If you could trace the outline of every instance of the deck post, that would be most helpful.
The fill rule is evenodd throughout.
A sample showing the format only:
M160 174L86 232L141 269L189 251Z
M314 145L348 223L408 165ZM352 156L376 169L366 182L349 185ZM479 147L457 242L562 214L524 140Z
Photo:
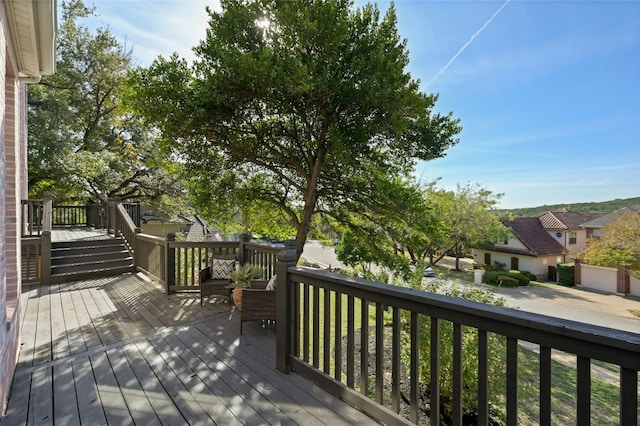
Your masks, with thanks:
M290 355L292 355L295 344L294 338L297 332L297 311L294 307L299 306L297 284L289 279L287 271L289 267L295 267L297 259L295 248L295 241L291 240L285 242L285 249L277 254L276 272L277 276L276 287L276 368L283 373L287 373L291 371Z
M238 261L240 265L244 265L247 261L248 257L246 254L246 248L245 244L249 242L251 237L250 235L246 233L242 233L239 237L239 242Z
M44 194L43 203L42 223L41 244L41 273L40 275L41 279L40 284L42 285L51 283L51 240L52 218L53 206L51 193L48 192Z
M51 231L47 230L42 232L40 242L41 240L41 263L40 284L42 285L51 283L51 249L52 251L51 242Z
M169 295L176 292L171 290L171 286L175 286L175 248L170 244L175 241L175 233L168 233L165 244L166 244L165 253L165 264L166 272L165 270L166 284L166 294Z
M112 197L108 199L107 208L107 222L106 226L108 234L114 234L115 232L115 201Z

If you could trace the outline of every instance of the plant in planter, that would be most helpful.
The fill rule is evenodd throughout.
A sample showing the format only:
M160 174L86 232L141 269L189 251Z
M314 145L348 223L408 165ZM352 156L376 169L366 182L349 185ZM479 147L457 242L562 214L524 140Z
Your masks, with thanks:
M262 278L264 272L263 269L250 264L246 264L238 267L229 275L232 281L231 286L233 289L232 294L233 302L237 309L241 309L242 303L242 288L250 288L252 279Z

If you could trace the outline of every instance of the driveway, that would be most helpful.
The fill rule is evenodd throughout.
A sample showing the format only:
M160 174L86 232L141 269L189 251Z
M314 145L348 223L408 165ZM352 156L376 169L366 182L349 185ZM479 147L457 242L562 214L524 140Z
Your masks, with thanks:
M551 284L544 286L532 286L513 288L498 288L491 286L486 287L507 299L507 305L525 311L587 323L636 333L640 333L640 319L630 312L640 309L640 298L599 292L578 287L565 287ZM339 267L341 263L337 260L333 247L327 247L315 241L309 241L305 246L303 257L318 264L322 267ZM455 259L445 257L437 264L453 268L455 264ZM460 259L462 269L469 268L472 261L468 259ZM470 282L459 281L459 285L474 285Z

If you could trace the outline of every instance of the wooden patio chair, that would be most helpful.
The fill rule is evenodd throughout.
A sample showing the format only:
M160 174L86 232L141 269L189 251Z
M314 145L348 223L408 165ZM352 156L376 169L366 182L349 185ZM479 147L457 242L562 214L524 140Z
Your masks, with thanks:
M202 307L204 297L215 296L221 296L226 298L229 304L230 300L231 289L229 288L231 281L228 274L235 269L235 265L236 259L235 255L213 255L209 267L203 269L199 272L200 292L200 303Z
M259 321L263 322L267 321L274 322L276 318L276 290L267 290L266 288L268 281L258 280L254 280L251 285L251 288L242 288L242 302L240 312L240 333L242 336L243 323L249 321Z

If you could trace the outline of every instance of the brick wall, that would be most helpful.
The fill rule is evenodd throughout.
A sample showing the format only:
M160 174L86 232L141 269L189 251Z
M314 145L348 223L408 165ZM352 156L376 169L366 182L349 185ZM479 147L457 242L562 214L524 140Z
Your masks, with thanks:
M26 100L23 85L16 80L17 72L11 51L7 51L7 46L10 42L4 9L3 3L0 3L0 69L6 72L0 72L0 416L4 410L15 368L20 337L20 267L20 238L18 214L20 210L20 202L26 179L26 170L24 164L26 160L26 133L23 129L25 124Z

